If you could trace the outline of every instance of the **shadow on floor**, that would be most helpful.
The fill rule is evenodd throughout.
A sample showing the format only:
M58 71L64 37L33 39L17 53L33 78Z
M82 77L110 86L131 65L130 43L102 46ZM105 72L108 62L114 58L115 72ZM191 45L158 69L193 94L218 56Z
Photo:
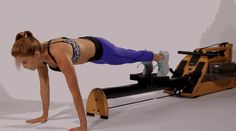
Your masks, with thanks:
M10 96L7 92L2 84L0 84L0 120L13 121L17 120L24 121L32 118L23 117L15 117L15 115L25 114L29 113L42 112L42 106L41 101L33 100L26 100L16 99ZM50 113L54 115L49 116L49 120L70 119L78 118L77 114L75 113L75 109L73 104L71 103L61 103L51 102L50 105L50 110L56 110L60 108L62 108L61 110L56 112L57 113ZM41 130L57 130L62 129L60 130L64 130L67 128L63 128L50 126L41 127L42 124L31 124L33 125L26 124L20 125L18 124L10 125L7 123L4 125L3 123L2 128L20 128L24 129L33 128ZM32 116L33 119L40 116Z

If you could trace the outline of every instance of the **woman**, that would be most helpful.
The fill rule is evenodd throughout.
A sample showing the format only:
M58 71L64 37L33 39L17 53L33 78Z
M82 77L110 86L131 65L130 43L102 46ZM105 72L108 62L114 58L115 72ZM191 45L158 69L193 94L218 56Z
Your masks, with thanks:
M141 51L136 51L128 49L117 47L108 41L102 38L89 36L85 37L81 37L77 39L72 39L64 37L53 39L41 44L33 35L30 31L26 31L16 34L15 42L12 48L11 53L15 59L17 67L23 66L23 67L31 70L35 70L37 69L40 81L40 90L43 106L43 113L40 117L25 121L28 123L46 122L48 118L49 102L49 84L48 67L53 70L57 71L61 71L64 75L73 98L73 101L78 115L80 120L80 127L71 128L70 131L87 131L87 123L84 109L78 83L77 78L74 67L74 65L81 64L89 62L100 64L108 64L117 65L121 64L139 62L143 62L144 66L143 74L147 75L152 73L153 69L152 61L157 61L159 68L157 75L162 76L167 75L169 67L168 64L169 55L167 51L162 51L159 53L154 53L145 50Z

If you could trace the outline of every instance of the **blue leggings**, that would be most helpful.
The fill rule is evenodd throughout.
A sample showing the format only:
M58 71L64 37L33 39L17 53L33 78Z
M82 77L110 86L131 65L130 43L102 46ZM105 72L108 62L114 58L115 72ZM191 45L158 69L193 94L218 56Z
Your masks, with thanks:
M99 37L93 37L97 39L102 46L103 48L103 53L101 58L97 60L93 61L91 61L92 63L101 64L106 64L117 65L129 63L139 62L152 61L153 59L154 54L150 51L143 50L137 51L129 49L125 49L123 48L117 47L113 44L107 40Z

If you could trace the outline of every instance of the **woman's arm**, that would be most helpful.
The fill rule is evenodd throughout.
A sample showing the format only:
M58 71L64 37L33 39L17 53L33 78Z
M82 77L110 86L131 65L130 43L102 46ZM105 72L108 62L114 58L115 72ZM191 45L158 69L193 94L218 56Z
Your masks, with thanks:
M26 122L29 123L34 124L32 123L42 122L46 122L48 118L48 114L50 99L50 93L49 84L48 69L46 65L44 64L42 64L37 68L40 82L40 91L42 102L43 108L43 112L42 116L34 119L27 120Z
M60 53L58 51L57 55L58 54L56 58L57 63L60 69L63 73L65 77L69 88L72 95L75 107L80 120L80 127L78 127L70 129L70 131L78 130L79 131L86 131L87 129L87 122L85 113L82 98L80 92L78 83L76 73L74 67L74 66L71 60L71 56L65 53L66 54Z

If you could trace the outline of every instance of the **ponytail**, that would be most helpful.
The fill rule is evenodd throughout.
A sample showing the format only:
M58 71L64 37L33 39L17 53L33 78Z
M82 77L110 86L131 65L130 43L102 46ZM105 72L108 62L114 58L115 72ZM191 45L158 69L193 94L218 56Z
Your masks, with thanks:
M11 52L12 56L16 57L17 56L30 56L34 55L35 51L37 50L41 52L42 50L41 44L33 35L30 31L23 31L25 32L21 32L17 33L16 37L15 38L15 43L13 45Z
M34 38L33 34L29 31L23 31L25 32L21 32L16 35L15 42L22 39L23 38L27 38L31 39Z

